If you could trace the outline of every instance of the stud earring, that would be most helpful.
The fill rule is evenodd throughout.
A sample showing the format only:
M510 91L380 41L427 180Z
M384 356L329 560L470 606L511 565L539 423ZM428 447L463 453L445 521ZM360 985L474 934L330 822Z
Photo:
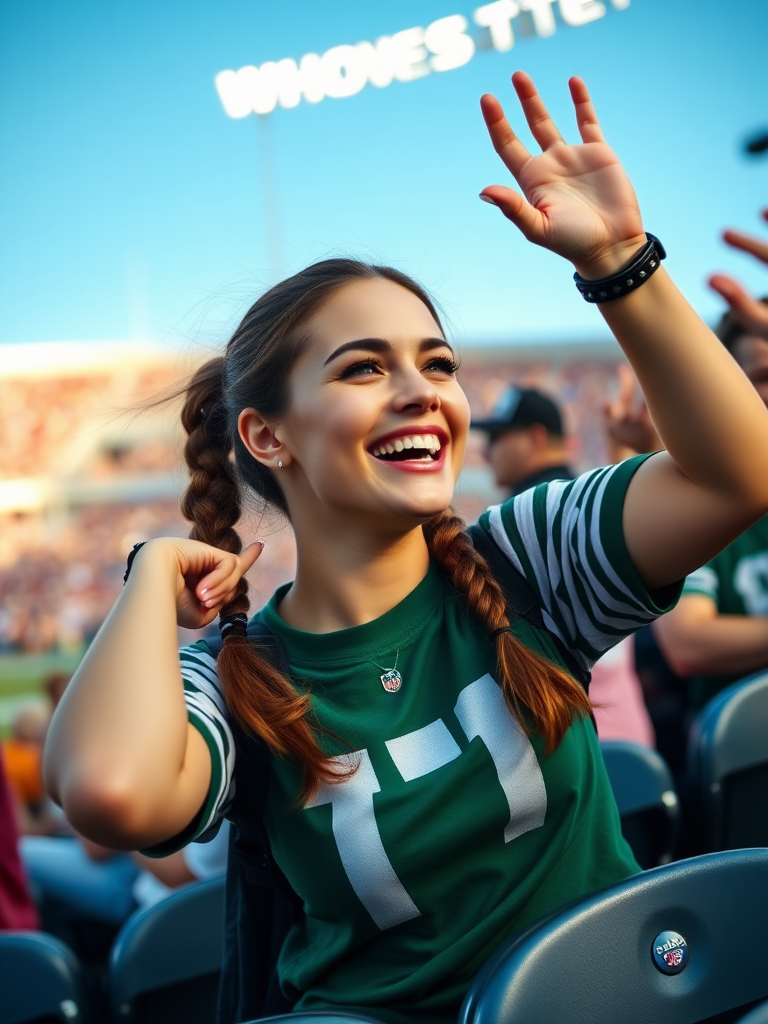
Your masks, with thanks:
M281 469L283 468L283 462L280 460L278 460L278 468Z

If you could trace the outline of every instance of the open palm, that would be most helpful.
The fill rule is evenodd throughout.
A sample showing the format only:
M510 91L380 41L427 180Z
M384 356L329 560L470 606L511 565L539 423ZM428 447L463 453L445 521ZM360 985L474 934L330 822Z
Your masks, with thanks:
M516 71L512 81L531 132L542 149L541 155L532 156L511 128L498 101L491 95L484 95L480 105L494 148L521 188L523 195L505 186L489 186L480 195L497 205L528 239L569 259L584 276L593 278L615 272L645 241L640 213L634 190L620 162L605 141L586 87L581 79L572 78L569 83L582 145L569 145L564 141L527 74Z

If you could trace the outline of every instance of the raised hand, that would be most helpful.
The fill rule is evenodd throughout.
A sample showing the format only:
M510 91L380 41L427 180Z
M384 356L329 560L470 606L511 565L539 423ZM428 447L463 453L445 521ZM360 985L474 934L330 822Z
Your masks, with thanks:
M250 544L238 555L197 541L178 538L159 538L147 543L136 556L136 565L147 558L166 558L175 576L177 623L182 627L192 629L203 628L215 619L223 606L234 598L238 582L260 555L264 546L260 541ZM132 569L129 581L135 573Z
M583 277L593 280L613 273L622 267L646 241L635 192L623 168L604 138L585 84L580 78L570 78L569 85L582 145L567 144L550 117L529 75L517 71L511 78L529 128L543 152L532 156L511 128L497 99L488 93L481 98L481 108L494 148L518 183L523 195L503 185L484 188L480 197L498 206L529 240L568 258Z
M768 338L768 303L751 296L737 280L725 274L714 274L709 279L709 285L725 299L734 315L747 331ZM763 263L768 264L768 243L739 231L728 229L723 232L723 240L732 247L750 254ZM768 221L768 208L761 211L762 218Z
M615 399L604 402L603 419L610 461L617 462L636 454L657 451L664 447L657 433L635 375L631 368L625 364L620 364L618 368L618 393Z

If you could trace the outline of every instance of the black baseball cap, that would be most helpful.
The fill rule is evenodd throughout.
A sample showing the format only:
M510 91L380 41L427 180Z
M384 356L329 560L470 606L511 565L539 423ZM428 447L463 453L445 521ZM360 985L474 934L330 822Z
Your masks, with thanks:
M551 435L563 437L562 417L558 406L550 397L535 389L519 388L513 385L504 391L487 418L472 420L471 428L487 432L492 436L501 434L508 430L525 428L537 424L542 424Z

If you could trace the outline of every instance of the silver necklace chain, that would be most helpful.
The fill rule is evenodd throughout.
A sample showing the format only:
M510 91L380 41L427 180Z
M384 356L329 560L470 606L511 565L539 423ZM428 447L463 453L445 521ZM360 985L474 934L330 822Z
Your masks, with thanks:
M373 665L381 670L383 674L380 677L381 684L386 691L392 693L396 692L401 688L403 680L401 675L397 668L399 657L399 647L396 652L395 664L390 668L384 667L369 659Z

